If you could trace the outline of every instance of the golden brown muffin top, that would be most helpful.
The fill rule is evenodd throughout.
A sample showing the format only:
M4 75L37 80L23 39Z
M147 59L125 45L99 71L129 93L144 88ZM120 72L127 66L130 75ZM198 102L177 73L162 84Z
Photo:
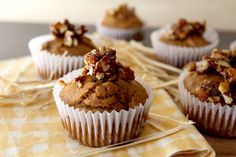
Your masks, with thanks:
M44 43L42 47L42 50L46 50L50 53L59 54L63 55L66 51L71 56L83 55L89 52L95 48L97 48L95 46L90 39L83 35L87 32L87 30L83 24L79 27L77 27L69 22L68 20L64 20L63 22L57 22L52 24L50 28L51 29L51 33L54 37L54 39L50 41Z
M142 85L135 80L134 72L129 68L122 65L116 61L116 51L109 48L101 47L98 49L96 49L84 56L84 60L85 64L82 74L73 80L68 83L61 82L64 86L60 94L61 99L67 104L83 110L96 112L97 111L109 111L109 112L113 110L120 111L121 109L128 110L129 108L133 108L141 103L141 105L145 103L148 96L146 91Z
M135 9L134 8L130 8L125 4L121 4L123 5L120 5L116 8L112 10L108 10L102 22L103 25L108 27L117 28L139 28L143 26L143 24L141 20L139 19L135 13Z
M208 41L204 39L203 35L205 31L205 22L202 23L198 22L191 22L184 19L180 19L175 23L173 24L168 32L162 36L160 40L166 43L178 46L196 47L208 45L209 43Z
M184 81L185 86L191 94L196 95L201 101L205 101L217 103L226 104L230 105L235 104L236 96L236 59L236 50L228 51L230 50L224 50L220 51L215 48L210 55L204 56L201 61L197 62L193 62L188 65L188 69L190 73L187 75Z

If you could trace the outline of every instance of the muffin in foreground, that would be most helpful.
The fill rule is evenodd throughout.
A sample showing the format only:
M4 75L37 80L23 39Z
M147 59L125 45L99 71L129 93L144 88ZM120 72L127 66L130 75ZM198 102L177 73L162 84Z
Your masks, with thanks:
M217 32L214 29L207 27L205 22L202 23L194 21L192 22L185 19L179 19L176 23L166 26L159 30L154 31L151 35L151 39L152 45L155 51L157 56L163 61L167 63L178 67L182 67L189 62L198 60L204 55L210 53L213 49L217 47L219 41Z
M82 144L94 147L99 147L121 142L135 138L139 136L147 118L152 97L149 89L145 83L141 80L135 80L134 72L129 68L124 66L116 61L116 51L109 48L101 47L98 49L93 50L84 57L85 65L83 69L76 70L66 75L57 82L53 89L53 93L62 122L64 127L72 138L76 139Z
M112 10L108 10L103 18L98 21L96 27L99 34L112 38L117 39L132 40L130 39L141 40L143 37L142 31L143 29L143 23L140 19L136 14L134 8L130 8L125 4L121 4L123 5L120 5L116 8Z
M207 132L214 135L225 137L236 137L236 61L235 63L236 55L236 50L232 51L226 50L218 51L220 50L214 49L210 55L203 57L201 61L197 62L191 62L183 71L180 76L179 81L179 85L180 99L183 106L183 110L186 115L188 115L191 120L195 121L198 128Z
M57 22L52 24L50 28L51 30L51 35L45 35L37 37L33 39L29 42L29 47L32 55L40 76L45 79L56 79L71 71L83 67L83 56L87 53L96 48L92 41L87 37L85 36L86 30L85 26L81 25L79 28L69 22L67 19L62 22Z

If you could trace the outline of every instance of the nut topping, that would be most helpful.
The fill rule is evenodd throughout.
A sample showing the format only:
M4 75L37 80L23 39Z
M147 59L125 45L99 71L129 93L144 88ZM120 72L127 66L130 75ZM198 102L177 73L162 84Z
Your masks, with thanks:
M62 21L64 22L57 22L52 24L50 28L51 28L51 33L57 38L64 38L64 45L68 46L69 47L76 47L83 37L83 36L87 31L85 27L86 26L81 25L79 28L72 24L67 20Z
M170 31L167 35L167 39L168 38L171 40L183 40L187 39L190 36L202 36L205 31L205 20L203 23L195 22L190 22L184 19L179 19L179 21L177 23L173 24Z
M218 102L219 98L225 102L226 104L230 104L233 103L232 90L235 89L234 85L236 85L236 68L235 63L236 57L236 53L235 51L225 50L219 51L218 49L214 49L211 54L207 56L204 56L201 61L196 63L196 68L194 68L194 64L189 64L188 70L192 72L193 71L195 71L201 74L220 75L225 80L217 83L218 88L214 87L211 87L209 83L202 81L201 86L196 92L196 96L198 96L201 101ZM215 96L220 96L216 98Z
M222 94L226 104L229 104L233 102L233 100L230 93L229 94L230 90L230 84L227 82L221 82L218 89L221 93Z
M129 68L124 66L117 62L116 61L116 51L110 48L107 48L103 46L104 47L100 47L97 49L93 50L89 53L84 56L84 59L85 65L83 69L82 76L78 77L76 81L84 82L86 77L91 77L94 79L92 80L111 81L116 80L117 78L121 79L125 81L131 81L135 79L134 72Z
M208 61L207 60L203 60L199 62L196 66L196 71L199 71L197 72L202 73L208 69L210 65Z
M106 13L109 15L117 18L122 20L134 17L135 15L135 9L133 8L129 8L126 4L122 4L120 5L116 8L112 10L110 10Z

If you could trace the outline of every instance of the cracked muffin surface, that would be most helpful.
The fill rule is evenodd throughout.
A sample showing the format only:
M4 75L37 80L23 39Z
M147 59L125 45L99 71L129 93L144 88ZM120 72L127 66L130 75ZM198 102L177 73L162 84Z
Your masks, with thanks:
M60 96L63 101L71 106L78 108L83 109L87 111L90 110L93 112L100 111L100 112L105 111L110 111L114 110L119 111L122 109L127 110L130 108L134 108L135 106L140 104L144 104L148 96L145 90L138 82L134 80L130 82L127 82L121 79L119 79L113 82L100 82L102 81L91 82L89 81L85 83L83 87L79 88L77 82L73 81L66 85L62 90Z

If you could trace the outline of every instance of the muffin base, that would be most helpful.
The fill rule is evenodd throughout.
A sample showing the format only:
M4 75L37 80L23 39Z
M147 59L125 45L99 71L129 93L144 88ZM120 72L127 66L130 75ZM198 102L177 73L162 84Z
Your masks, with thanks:
M108 112L107 111L101 112L95 112L80 110L79 109L64 103L60 98L60 92L63 87L58 83L54 86L53 93L59 113L63 126L71 137L78 140L82 144L89 146L96 147L100 147L117 143L129 140L138 137L143 127L148 116L149 111L152 98L151 90L143 81L139 80L137 81L144 86L148 94L149 98L147 99L145 104L139 104L134 108L130 108L128 111L124 110ZM65 75L62 79L66 82L68 82L77 76L81 74L82 69L79 69Z
M216 104L207 102L203 102L193 95L190 94L184 86L184 79L187 75L188 73L187 69L184 69L180 75L179 80L179 86L180 100L183 108L183 112L192 120L195 122L197 127L205 132L216 136L225 137L236 137L236 105L231 106L227 105L222 105L218 103Z

